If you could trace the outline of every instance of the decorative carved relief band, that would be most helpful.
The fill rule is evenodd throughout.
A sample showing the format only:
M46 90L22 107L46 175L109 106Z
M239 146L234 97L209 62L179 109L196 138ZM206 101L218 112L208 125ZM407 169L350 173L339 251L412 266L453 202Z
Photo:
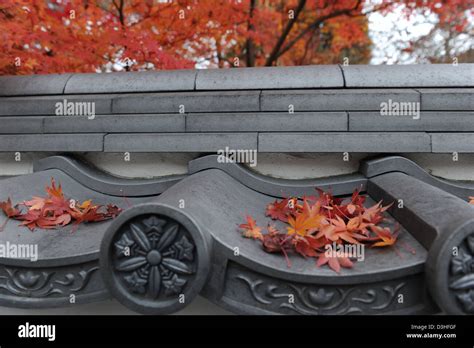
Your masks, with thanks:
M100 276L98 262L94 261L81 264L57 267L29 268L0 265L0 305L32 308L62 306L75 303L81 303L108 298L108 293Z
M286 314L324 315L331 314L341 315L348 314L389 314L393 312L404 312L409 313L415 310L419 311L423 304L424 281L422 275L409 276L399 279L368 284L346 285L308 284L289 282L259 274L234 263L230 263L226 278L226 289L223 296L256 307L268 312Z

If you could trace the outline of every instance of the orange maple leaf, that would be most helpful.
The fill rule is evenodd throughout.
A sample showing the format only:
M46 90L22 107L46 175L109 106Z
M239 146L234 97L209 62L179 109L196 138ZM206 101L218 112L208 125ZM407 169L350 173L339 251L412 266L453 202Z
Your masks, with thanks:
M295 217L289 216L288 220L288 224L290 225L287 229L289 235L296 234L301 236L305 236L314 232L318 230L321 225L322 221L326 219L321 215L309 216L303 213L299 213Z
M55 197L61 199L65 198L64 197L62 190L61 184L59 184L56 188L56 184L54 178L51 178L51 186L46 186L45 190L50 197Z
M393 245L396 242L398 234L396 233L391 233L390 229L386 227L384 228L377 226L373 225L372 227L371 225L371 230L382 240L373 244L372 243L372 247L381 247Z
M247 238L259 239L262 240L263 238L262 232L261 234L262 229L256 225L256 221L249 215L246 216L247 223L245 224L240 224L239 226L243 231L243 236Z
M114 205L108 205L105 210L101 205L92 205L92 201L88 200L79 205L72 206L70 201L65 198L60 183L57 187L54 178L51 178L51 186L46 186L47 197L45 198L35 196L31 200L21 203L29 209L23 215L19 209L12 207L10 198L5 202L0 202L0 207L10 219L11 218L22 221L21 226L26 226L32 231L36 228L51 229L68 225L74 219L76 225L83 222L97 222L109 219L114 218L121 213L121 209Z

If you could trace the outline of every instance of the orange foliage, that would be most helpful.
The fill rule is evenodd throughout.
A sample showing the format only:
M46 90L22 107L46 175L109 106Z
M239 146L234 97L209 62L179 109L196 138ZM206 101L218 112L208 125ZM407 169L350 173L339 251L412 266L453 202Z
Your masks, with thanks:
M247 216L247 224L239 225L244 237L261 240L264 251L272 253L283 253L289 265L288 252L293 251L305 257L313 257L318 259L317 266L327 265L335 271L339 273L341 267L351 268L353 264L349 255L330 257L324 252L330 245L359 244L371 247L387 247L396 243L399 225L393 230L379 225L386 220L383 213L392 205L384 206L380 202L368 207L364 207L365 197L360 195L359 190L355 190L349 201L334 197L329 193L319 190L319 197L304 197L300 200L296 198L285 199L268 204L266 214L272 218L288 224L286 233L280 231L272 225L268 225L266 234L261 234L262 230L251 216Z
M109 204L104 209L99 205L93 205L91 199L79 204L73 200L69 200L64 196L61 185L56 186L55 179L51 178L51 185L45 188L47 195L46 197L33 197L30 201L25 201L13 207L10 197L5 202L0 202L0 208L5 214L9 218L22 221L21 226L26 226L33 232L36 228L47 229L55 229L59 227L67 225L74 221L75 225L85 222L98 222L114 218L120 214L122 210L116 206ZM27 211L23 213L19 207L26 207Z
M347 0L336 1L314 0L269 1L265 0L185 0L175 1L103 0L95 2L79 0L0 0L0 74L15 74L110 71L128 61L127 70L169 69L192 68L197 63L203 66L215 67L314 64L341 63L343 57L348 57L351 63L367 63L370 55L370 42L368 31L367 8L374 9L369 1ZM469 9L467 1L453 0L440 2L410 1L404 0L394 1L382 0L375 10L390 11L397 3L406 2L407 15L417 9L427 9L440 17L440 26L453 21L459 30L465 30L467 21L465 12Z

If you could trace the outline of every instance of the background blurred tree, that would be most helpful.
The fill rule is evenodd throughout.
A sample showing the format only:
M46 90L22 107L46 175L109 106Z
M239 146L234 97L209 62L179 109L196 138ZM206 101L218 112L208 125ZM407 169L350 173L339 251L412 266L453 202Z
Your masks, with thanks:
M379 45L372 53L373 57L381 55L372 61L378 63L452 63L455 59L459 62L474 62L473 55L468 53L474 49L474 0L451 0L449 1L429 1L425 6L423 1L406 1L389 11L382 11L382 16L378 14L373 14L371 20L376 22L375 16L380 21L386 20L386 23L390 23L389 27L383 25L384 29L379 33L372 29L371 35L374 41L383 41L383 45Z
M371 43L368 30L368 14L373 12L388 13L403 4L406 17L417 11L424 11L436 19L435 30L449 30L459 34L469 30L472 18L472 0L446 0L432 1L420 0L378 1L348 0L167 0L30 0L0 0L0 74L15 74L69 72L86 72L120 70L170 69L200 67L215 67L323 64L341 63L346 56L351 64L368 63L371 57ZM401 47L407 53L416 51L416 43L410 43L409 47ZM439 59L442 54L449 56L453 52L435 50L433 54ZM430 51L420 43L419 49L425 53ZM432 42L435 38L424 37L426 43Z

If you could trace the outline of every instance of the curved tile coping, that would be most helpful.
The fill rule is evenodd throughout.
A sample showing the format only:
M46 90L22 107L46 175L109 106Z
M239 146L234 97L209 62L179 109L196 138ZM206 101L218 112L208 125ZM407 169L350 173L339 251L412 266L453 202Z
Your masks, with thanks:
M353 269L347 270L341 270L341 274L336 276L330 269L316 267L314 261L302 258L297 255L291 256L292 267L288 269L284 256L265 253L258 242L242 237L238 230L237 226L244 221L246 213L252 216L256 219L258 225L265 226L269 221L264 214L266 205L275 199L245 186L223 171L216 169L208 169L192 175L170 188L153 201L179 210L189 216L204 231L210 234L214 238L213 251L214 258L219 256L266 275L297 282L321 284L358 284L397 278L422 272L427 253L423 247L410 233L402 229L400 239L417 251L415 255L408 252L404 253L402 258L392 249L378 250L366 248L365 253L365 261L356 263ZM179 199L184 199L186 203L184 208L179 207ZM373 200L368 197L367 204L375 204ZM239 249L239 255L235 256L235 248Z
M362 162L359 171L369 179L377 176L391 172L401 172L414 177L422 181L437 187L458 197L465 200L471 195L474 195L474 183L464 183L456 181L439 178L431 175L416 163L406 158L399 156L391 156L382 158L370 160Z
M472 77L474 73L474 64L461 64L457 65L449 64L414 64L410 65L357 65L341 66L345 80L345 86L350 88L373 87L470 87L474 85L474 81Z
M14 243L20 245L37 245L38 257L37 262L29 259L9 258L0 258L0 265L34 268L45 267L54 267L81 263L98 259L101 239L112 220L101 222L79 225L76 231L72 225L56 230L36 230L32 232L25 227L17 227L21 222L14 220L9 220L0 234L0 243L5 245ZM32 196L44 196L44 187L50 184L51 177L55 179L56 183L61 183L65 196L81 202L90 199L96 204L104 205L109 204L114 204L124 209L131 205L148 201L151 198L127 198L105 195L83 185L67 174L57 169L50 169L39 172L0 180L0 200L6 200L9 196L14 203L30 200ZM0 226L3 226L7 218L4 214L0 212Z
M296 180L274 178L254 172L240 164L234 163L218 163L218 155L210 155L189 161L188 168L189 175L205 170L215 168L223 171L242 184L251 189L258 192L275 197L281 197L296 196L301 197L305 195L314 195L316 187L326 190L330 190L335 195L345 195L352 194L354 188L362 187L363 192L366 188L366 178L360 174L355 174L343 175L325 178Z
M57 169L69 175L83 185L93 190L107 195L132 197L153 196L161 193L186 176L184 175L165 176L158 179L132 179L118 178L87 165L87 164L67 156L51 156L34 162L33 167L34 172L38 172L50 169Z
M22 75L0 76L0 96L48 95L53 94L63 94L66 86L67 81L71 78L72 74L49 74L45 75Z
M472 75L474 70L474 64L459 64L455 66L451 64L421 64L419 65L380 65L376 66L366 65L317 65L286 67L268 67L225 69L215 69L109 73L105 74L78 74L11 76L0 77L0 96L33 95L63 95L81 93L126 93L168 91L240 90L261 89L341 88L412 87L473 87Z

